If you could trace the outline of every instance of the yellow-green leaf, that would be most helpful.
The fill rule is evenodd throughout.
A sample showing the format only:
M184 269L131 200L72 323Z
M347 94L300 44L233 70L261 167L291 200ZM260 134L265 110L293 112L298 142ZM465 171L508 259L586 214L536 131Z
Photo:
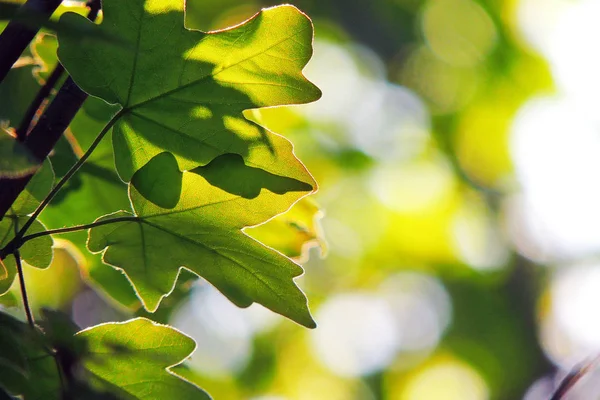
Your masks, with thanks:
M122 110L112 132L116 165L121 178L127 181L152 158L165 151L174 154L180 170L190 170L208 163L220 154L233 153L241 155L248 164L274 174L302 180L315 187L310 175L289 175L297 166L287 166L277 162L275 144L280 141L276 135L245 118L242 113L245 109L312 102L320 97L320 91L301 74L312 53L312 22L294 6L281 6L263 10L248 21L230 29L206 33L184 28L184 0L104 0L104 22L97 27L78 15L67 13L62 18L74 24L87 24L100 33L123 38L130 46L116 46L110 43L96 43L88 46L85 39L77 40L59 34L59 58L72 77L83 90L108 102L120 104ZM146 197L153 200L147 192L136 181L136 187Z
M97 382L101 388L120 394L119 398L150 400L179 399L184 400L210 400L209 396L198 387L175 374L169 368L181 363L190 356L195 347L195 341L173 328L157 324L145 318L138 318L122 323L109 323L96 326L78 333L77 336L84 338L88 346L88 352L84 366L92 375L92 380Z
M285 256L266 247L242 232L242 228L259 224L288 209L290 205L310 191L311 187L302 181L276 175L245 165L238 154L225 154L207 165L182 174L182 192L177 204L171 208L162 208L149 201L130 185L130 196L136 214L119 213L101 218L96 222L104 224L91 229L88 246L91 251L104 251L104 261L125 271L148 310L154 311L163 297L171 291L181 267L186 268L208 280L238 306L245 307L256 302L307 327L315 326L308 310L305 296L293 282L293 278L303 273L301 267ZM278 156L282 163L294 156L284 149ZM115 218L122 218L117 222L109 222ZM156 159L163 164L160 154Z

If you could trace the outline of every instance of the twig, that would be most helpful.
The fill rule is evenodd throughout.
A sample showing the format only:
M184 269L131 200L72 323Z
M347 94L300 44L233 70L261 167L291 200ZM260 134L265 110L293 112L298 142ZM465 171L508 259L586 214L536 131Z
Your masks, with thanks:
M17 139L20 141L24 141L35 117L35 115L39 113L44 102L50 95L57 83L66 71L59 61L44 84L40 89L32 102L29 106L19 126L16 131ZM91 0L85 5L90 9L87 17L90 21L95 21L101 8L100 0Z
M27 137L24 143L30 151L41 163L49 154L56 144L64 131L71 122L87 97L89 96L81 90L70 77L61 88L52 102ZM33 175L28 175L16 179L0 178L0 219L4 216L10 207L31 179Z
M95 222L87 224L79 225L74 226L43 231L24 236L20 239L19 244L23 244L28 241L41 237L51 235L68 233L75 232L109 224L121 222L135 222L140 221L140 218L136 216L126 216L122 217L118 217Z
M21 7L11 21L0 35L0 82L5 78L9 71L38 32L42 22L47 21L60 4L62 0L28 0ZM35 20L39 24L25 23L25 21L32 21Z
M122 110L111 119L98 135L86 152L68 171L44 199L29 218L22 228L16 233L14 238L0 251L0 257L10 253L17 249L22 245L24 237L27 231L44 209L51 201L54 197L66 183L79 169L91 155L106 134L119 119L121 115ZM58 229L64 233L80 229L78 227ZM34 234L29 237L28 241L36 237L47 235L43 232L42 235ZM0 201L2 193L0 191Z
M35 324L28 298L24 276L21 259L19 248L15 248L13 252L17 269L17 274L19 279L21 295L26 316L29 324L32 329L35 329ZM16 236L19 230L18 221L15 217L14 224L14 232Z
M25 312L28 322L32 329L35 328L35 323L29 302L27 293L21 259L19 250L15 250L13 253L15 260L17 268L17 273L19 278L20 288L21 293Z
M27 230L59 191L66 183L79 169L91 155L106 134L119 119L123 111L120 111L111 119L98 135L86 152L69 170L61 179L57 184L44 199L29 218L14 239L18 241L22 239ZM35 128L34 129L28 138L34 134Z
M562 380L550 399L551 400L563 400L565 396L574 385L586 374L597 365L600 361L600 356L598 356L587 364L575 366Z
M49 154L73 119L88 95L77 86L72 79L68 78L61 88L52 102L25 139L24 144L41 163ZM0 221L2 219L10 207L32 178L33 174L16 179L0 178ZM95 21L100 9L100 0L92 0L87 5L91 8L87 18Z

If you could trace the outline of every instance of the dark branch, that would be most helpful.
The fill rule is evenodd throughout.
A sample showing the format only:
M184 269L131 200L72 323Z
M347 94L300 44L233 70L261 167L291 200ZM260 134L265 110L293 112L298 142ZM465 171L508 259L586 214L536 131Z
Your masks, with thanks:
M88 95L81 90L74 82L71 78L68 78L59 91L55 98L41 117L24 142L26 146L41 163L49 154L56 144L64 131L69 125L84 102ZM17 179L0 178L0 219L4 216L10 207L31 179L33 175L28 175Z
M44 102L50 95L58 82L65 72L64 67L59 62L54 69L42 87L38 92L35 98L29 106L24 117L16 131L17 139L21 141L24 141L30 129L32 123L36 115L41 112L41 108ZM91 21L94 21L97 17L101 7L100 0L90 0L87 4L89 11L87 18Z
M29 106L24 117L16 131L18 141L25 141L28 132L31 124L43 103L50 95L53 89L64 73L64 67L59 63L58 63L44 84L38 92L35 98Z
M50 153L83 104L88 95L77 86L72 79L68 78L59 91L55 98L25 139L25 146L42 162ZM0 221L19 195L23 191L33 175L27 175L16 179L0 178ZM101 5L100 0L91 0L88 4L90 10L87 18L93 21L97 18Z
M40 162L46 158L83 104L88 95L79 88L71 78L68 78L59 91L57 95L26 138L25 145Z
M587 364L575 366L565 377L560 383L550 399L551 400L563 400L572 387L586 374L596 366L600 360L600 357L596 357L596 358Z
M62 0L27 0L25 4L18 10L15 16L0 35L0 82L5 78L9 71L35 36L39 30L41 23L48 20L52 14L60 4ZM38 22L35 24L30 21Z

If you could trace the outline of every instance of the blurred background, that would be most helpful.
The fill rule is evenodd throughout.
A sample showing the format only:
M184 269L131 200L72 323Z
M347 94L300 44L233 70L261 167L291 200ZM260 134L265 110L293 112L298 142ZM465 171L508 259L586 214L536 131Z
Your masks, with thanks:
M600 1L588 0L291 0L312 18L315 26L314 56L304 73L323 90L323 98L315 104L250 112L248 116L293 141L296 153L320 183L319 193L296 206L278 223L295 227L292 243L278 243L268 229L247 230L252 235L299 258L307 273L297 281L307 295L319 328L310 331L255 305L242 311L210 286L183 276L177 290L159 311L158 317L196 338L199 347L189 363L189 375L217 399L288 400L444 400L548 399L561 378L576 364L595 357L600 349L600 209L600 112L596 109L600 83L600 56L594 44L600 35ZM83 327L103 321L128 318L128 312L109 308L110 296L82 287L74 266L86 262L72 242L57 241L54 270L73 275L73 286L58 298L40 297L36 304L71 307L75 320ZM236 24L273 2L255 0L187 0L186 26L209 31ZM568 399L594 399L600 397L600 384L592 372L576 385ZM29 281L48 285L47 272L31 269Z

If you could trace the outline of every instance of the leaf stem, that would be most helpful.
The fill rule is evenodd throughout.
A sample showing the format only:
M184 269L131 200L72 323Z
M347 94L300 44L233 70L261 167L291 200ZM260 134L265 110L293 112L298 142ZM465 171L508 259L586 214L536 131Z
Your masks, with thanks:
M19 242L21 245L30 240L49 235L69 233L88 229L104 225L121 222L128 222L139 221L139 217L133 216L126 216L122 217L118 217L81 225L56 229L33 233L34 234L23 236Z
M20 289L25 313L29 324L32 329L35 329L35 324L28 298L22 264L20 253L19 249L17 247L13 252L17 269L17 273L19 278ZM19 229L18 224L18 219L15 218L14 223L14 227L15 235L17 234Z
M121 110L111 118L111 119L98 135L85 153L68 171L40 204L24 225L20 230L13 240L18 243L24 236L26 232L48 204L49 204L54 197L67 182L80 168L90 156L106 134L118 120L121 116L124 110Z
M30 326L33 330L35 328L35 324L28 298L24 276L20 254L19 250L15 250L13 253L15 260L17 268L18 278L19 276L20 289L24 308L27 319Z
M550 399L551 400L560 400L564 399L567 394L570 390L582 377L593 369L600 361L600 355L594 359L586 364L577 366L567 374L563 380L562 380Z

